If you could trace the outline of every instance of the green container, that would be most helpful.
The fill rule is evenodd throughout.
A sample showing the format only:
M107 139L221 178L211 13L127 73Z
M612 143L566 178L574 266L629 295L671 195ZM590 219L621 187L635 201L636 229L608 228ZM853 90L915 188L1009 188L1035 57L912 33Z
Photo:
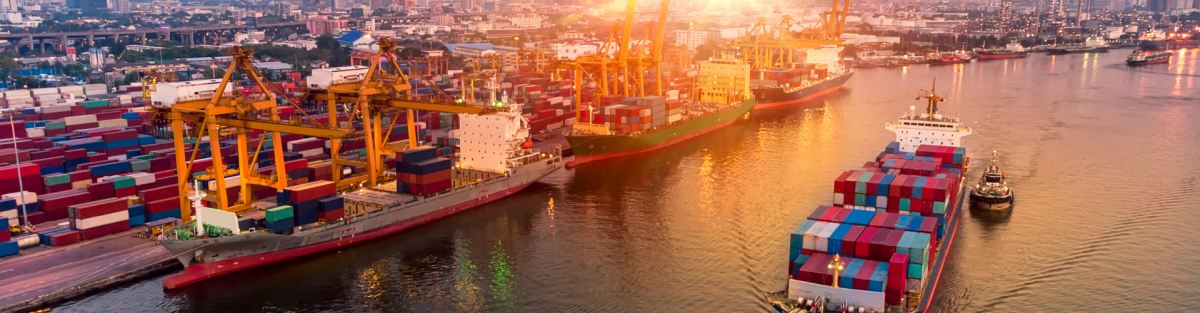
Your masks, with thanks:
M128 188L136 186L136 182L135 179L127 177L110 177L103 180L106 181L111 181L114 185L114 189L119 189Z
M83 102L84 107L87 108L91 108L108 107L109 103L106 101L86 101L88 102Z
M946 207L944 202L940 201L937 201L933 202L933 208L932 210L934 214L945 214L946 212Z
M864 172L857 181L855 185L856 190L855 192L859 194L864 194L867 192L866 187L867 182L873 177L874 173L870 172Z
M168 153L170 153L174 151L173 147L172 149L165 149L153 151L150 152L150 155L155 158L164 156Z
M902 211L911 211L910 203L910 199L908 198L901 198L899 202L900 205L899 210Z
M286 206L282 206L271 208L266 210L266 220L272 222L290 218L293 216L293 207L284 205Z
M865 205L866 201L866 195L864 194L855 194L854 205Z
M900 240L897 244L897 253L906 254L912 256L911 250L916 239L916 233L905 231Z
M69 174L54 174L50 175L44 177L44 185L51 186L71 183Z
M130 161L131 172L132 171L136 171L149 170L150 168L150 162L145 160L138 160L136 161Z
M198 171L200 172L193 173L192 177L195 178L202 176L202 175L206 175L208 173L205 171Z
M64 129L66 125L65 126L65 122L47 122L45 129Z
M134 157L134 159L141 160L149 160L153 158L151 155L140 155L142 156L138 156Z

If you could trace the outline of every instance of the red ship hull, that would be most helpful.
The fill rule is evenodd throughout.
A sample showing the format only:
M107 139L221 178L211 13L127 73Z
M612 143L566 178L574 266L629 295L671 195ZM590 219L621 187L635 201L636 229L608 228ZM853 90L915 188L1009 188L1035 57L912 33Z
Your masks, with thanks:
M1023 54L981 54L977 57L982 60L987 60L1008 59L1023 58L1027 55Z
M175 289L212 278L240 271L305 256L324 252L376 239L444 218L453 214L485 204L518 192L532 184L533 182L512 188L496 194L505 196L477 198L422 215L388 226L365 232L343 239L333 240L282 251L247 256L208 263L197 264L186 267L184 272L166 277L163 281L163 289Z

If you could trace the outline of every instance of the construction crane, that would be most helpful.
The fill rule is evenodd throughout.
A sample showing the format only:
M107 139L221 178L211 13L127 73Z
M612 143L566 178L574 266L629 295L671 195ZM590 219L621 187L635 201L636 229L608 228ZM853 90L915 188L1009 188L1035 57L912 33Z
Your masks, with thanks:
M193 165L205 132L209 133L209 147L212 153L212 165L200 179L215 178L216 191L207 199L216 203L219 210L241 212L250 209L251 196L250 185L270 186L279 191L286 187L287 181L284 169L280 133L300 134L310 136L328 138L345 138L348 132L325 125L305 126L293 121L280 120L276 97L269 93L252 97L244 97L237 93L229 92L230 96L225 96L234 72L240 69L261 88L266 89L273 85L264 80L252 63L253 49L235 47L229 51L233 60L215 91L209 98L189 96L179 97L175 103L161 106L161 101L150 102L153 110L169 119L172 128L178 177L178 194L186 196ZM272 139L276 174L268 176L255 174L250 168L256 161L265 139L259 141L253 154L249 153L247 134L248 130L260 130L268 133ZM228 169L220 150L220 135L222 127L235 128L238 160L237 170ZM226 176L235 174L240 176L240 197L236 203L229 205L226 195ZM191 122L198 126L196 141L190 154L186 153L183 122ZM186 221L191 219L191 205L186 197L180 197L181 218ZM265 111L267 119L258 117Z
M738 38L733 41L733 48L740 50L741 61L750 64L752 68L766 68L773 67L794 62L794 56L797 49L817 49L829 46L841 46L840 36L843 31L849 7L849 0L833 0L830 12L825 13L818 22L810 27L799 23L790 16L784 15L779 23L774 25L768 24L766 18L760 17L748 33ZM802 29L798 32L793 32L793 26Z
M158 82L174 82L176 78L172 75L165 75L159 71L151 69L153 70L144 71L141 79L143 95L143 101L150 103L150 96L151 92L155 91Z

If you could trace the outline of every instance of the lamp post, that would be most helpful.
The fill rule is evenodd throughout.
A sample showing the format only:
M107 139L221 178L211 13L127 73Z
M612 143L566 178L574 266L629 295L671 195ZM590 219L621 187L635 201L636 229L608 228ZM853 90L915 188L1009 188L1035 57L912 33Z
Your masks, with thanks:
M23 176L21 172L21 162L19 158L19 154L15 154L18 178L18 184L20 191L19 195L21 202L21 215L23 216L26 227L33 228L29 221L24 194L25 191L23 187ZM13 149L18 151L16 138L14 121L16 109L8 109L10 129L13 135Z
M833 288L840 288L838 283L840 274L844 269L845 264L840 261L840 254L836 254L832 262L828 264L828 268L834 270L833 280L832 285Z

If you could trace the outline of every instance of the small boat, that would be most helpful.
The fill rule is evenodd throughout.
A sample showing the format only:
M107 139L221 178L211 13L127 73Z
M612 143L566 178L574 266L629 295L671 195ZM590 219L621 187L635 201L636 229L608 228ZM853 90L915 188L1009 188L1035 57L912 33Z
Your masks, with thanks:
M1135 49L1127 58L1127 65L1134 66L1161 63L1169 63L1172 53L1168 51L1145 51L1141 49Z
M1011 209L1014 199L1014 193L1006 184L1006 178L1002 170L998 164L997 156L998 152L994 149L992 164L987 167L978 184L972 190L970 196L972 207L985 210L1006 210Z

